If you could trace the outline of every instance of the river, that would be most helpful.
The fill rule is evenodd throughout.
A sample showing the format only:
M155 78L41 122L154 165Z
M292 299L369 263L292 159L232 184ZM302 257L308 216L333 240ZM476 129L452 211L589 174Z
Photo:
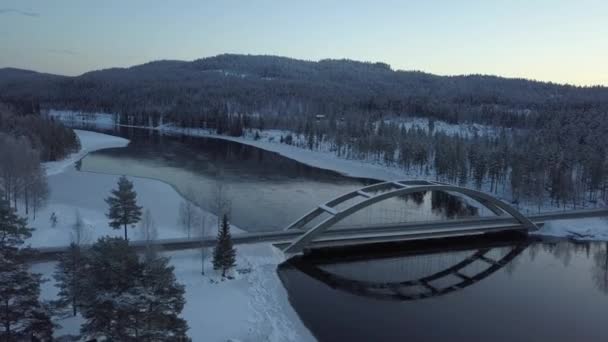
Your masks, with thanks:
M153 178L163 181L173 186L185 197L193 201L206 210L212 212L217 212L218 198L224 198L228 204L232 223L247 231L269 231L281 229L318 205L342 194L379 181L370 179L348 177L333 171L316 168L258 148L226 140L200 137L161 135L157 132L144 129L120 128L109 133L131 139L128 147L100 150L89 154L80 162L79 169L83 171ZM481 209L459 199L459 197L439 192L428 192L388 200L381 204L375 205L344 220L341 225L346 226L382 223L426 221L488 214L487 210Z
M291 305L314 336L321 341L604 341L608 333L608 243L577 242L561 239L551 240L522 236L501 236L405 243L358 250L336 251L319 251L291 259L280 265L277 271L287 291ZM96 151L86 156L78 165L80 171L154 178L170 184L186 197L212 213L220 191L229 200L231 221L246 231L267 231L280 229L319 204L339 195L378 180L347 177L335 172L312 167L254 147L220 139L183 136L163 136L154 131L121 128L110 133L132 140L127 147ZM490 214L473 203L445 193L429 192L390 200L352 217L343 225L377 223L387 218L408 221L429 221Z
M546 241L524 238L488 240L467 238L460 243L452 239L442 245L437 242L429 243L403 244L375 251L366 250L344 254L336 253L293 258L279 267L279 274L288 292L290 301L304 323L319 341L607 341L608 335L608 243L576 243L564 240Z

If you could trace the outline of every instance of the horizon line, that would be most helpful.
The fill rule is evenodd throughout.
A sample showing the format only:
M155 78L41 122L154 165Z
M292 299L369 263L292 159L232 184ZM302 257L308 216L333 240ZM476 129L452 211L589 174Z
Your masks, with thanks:
M140 63L126 66L118 66L102 67L97 69L93 69L77 74L66 74L7 66L0 68L0 70L5 69L11 69L63 77L74 78L80 77L88 73L114 69L128 69L152 63L165 61L170 62L178 62L191 63L199 60L213 58L226 55L257 57L273 57L289 59L304 62L318 63L324 61L349 61L366 64L383 64L388 66L392 72L416 72L439 77L469 77L473 76L502 78L508 80L520 80L561 86L581 88L608 88L608 83L594 83L580 84L547 80L542 80L520 76L509 76L496 74L472 73L446 74L440 74L417 69L402 69L394 68L391 64L381 61L371 61L359 60L348 58L334 58L306 59L279 55L265 54L232 53L227 52L218 54L206 56L190 60L165 58L155 59Z

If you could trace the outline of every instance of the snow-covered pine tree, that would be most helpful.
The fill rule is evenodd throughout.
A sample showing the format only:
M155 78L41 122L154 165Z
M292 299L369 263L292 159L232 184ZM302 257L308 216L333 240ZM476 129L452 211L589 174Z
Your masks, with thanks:
M122 306L121 300L125 300L119 296L136 286L136 275L141 273L141 264L135 251L129 247L128 242L120 238L105 237L98 240L88 251L86 272L83 278L86 291L82 301L81 313L85 321L81 327L81 333L88 338L104 338L108 340L121 341L130 340L128 331L130 322L124 320L125 311L132 308Z
M25 239L30 236L33 229L27 227L26 220L17 216L7 201L0 201L0 341L51 340L53 328L47 308L39 300L41 277L37 274L31 274L27 265L23 261L23 251L19 249Z
M222 277L225 277L228 270L236 265L236 254L231 237L230 230L230 225L228 220L228 216L224 213L220 228L218 232L217 241L213 255L213 264L215 270L222 270Z
M167 258L159 257L150 257L140 260L136 252L123 239L106 237L101 239L91 247L87 258L86 279L87 290L82 307L82 314L85 319L81 331L85 337L121 341L187 341L187 323L179 317L184 305L184 287L177 282Z
M84 283L85 269L86 262L80 246L73 242L69 247L67 253L63 254L58 263L54 275L56 281L56 285L59 289L58 295L58 299L54 302L55 306L61 309L65 309L71 306L73 316L76 316L78 309L81 304L82 299L86 290Z
M137 193L134 191L132 182L128 180L126 176L121 176L118 181L118 189L112 190L111 195L107 198L105 200L109 207L107 215L110 221L110 226L115 229L119 229L124 226L124 236L125 240L128 240L127 227L129 225L134 225L140 221L142 213L142 207L137 205Z

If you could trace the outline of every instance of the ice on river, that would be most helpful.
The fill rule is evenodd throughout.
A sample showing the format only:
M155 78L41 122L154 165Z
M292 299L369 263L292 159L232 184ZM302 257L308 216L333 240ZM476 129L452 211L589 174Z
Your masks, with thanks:
M80 130L75 130L81 141L82 150L59 162L45 163L45 167L49 175L48 180L50 192L46 206L37 212L35 218L31 212L29 218L29 225L36 229L33 235L28 241L33 247L67 246L71 241L72 227L75 221L77 210L85 222L87 239L91 242L105 235L123 236L123 231L110 228L106 217L107 205L104 200L116 186L119 175L113 175L76 171L75 162L90 152L105 148L122 147L128 145L128 140L104 134ZM150 210L156 226L159 239L187 237L187 232L179 224L179 208L184 198L171 186L158 180L134 177L128 177L133 181L138 197L139 206ZM142 236L141 229L137 226L129 229L128 233L131 240L139 240ZM209 227L215 227L216 216L197 208L198 213L206 216ZM50 217L54 212L58 223L53 228ZM200 235L200 229L194 227L191 232L191 236ZM241 232L237 227L233 227L233 233ZM208 234L215 234L212 228L208 228Z

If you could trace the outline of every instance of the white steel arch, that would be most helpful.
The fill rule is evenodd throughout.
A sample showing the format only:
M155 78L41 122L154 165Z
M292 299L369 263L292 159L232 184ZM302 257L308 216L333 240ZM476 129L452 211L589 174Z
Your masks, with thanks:
M477 201L498 215L502 215L506 212L519 222L525 230L538 230L537 226L529 219L512 206L488 194L472 189L437 182L425 181L394 181L375 184L347 193L320 205L284 229L300 229L305 225L325 213L330 213L330 217L317 224L284 249L284 253L299 253L318 236L341 220L371 205L393 197L424 191L445 191L458 193L469 197ZM336 206L355 197L363 197L363 201L351 205L339 211ZM388 190L377 194L373 194L369 191L379 191Z

